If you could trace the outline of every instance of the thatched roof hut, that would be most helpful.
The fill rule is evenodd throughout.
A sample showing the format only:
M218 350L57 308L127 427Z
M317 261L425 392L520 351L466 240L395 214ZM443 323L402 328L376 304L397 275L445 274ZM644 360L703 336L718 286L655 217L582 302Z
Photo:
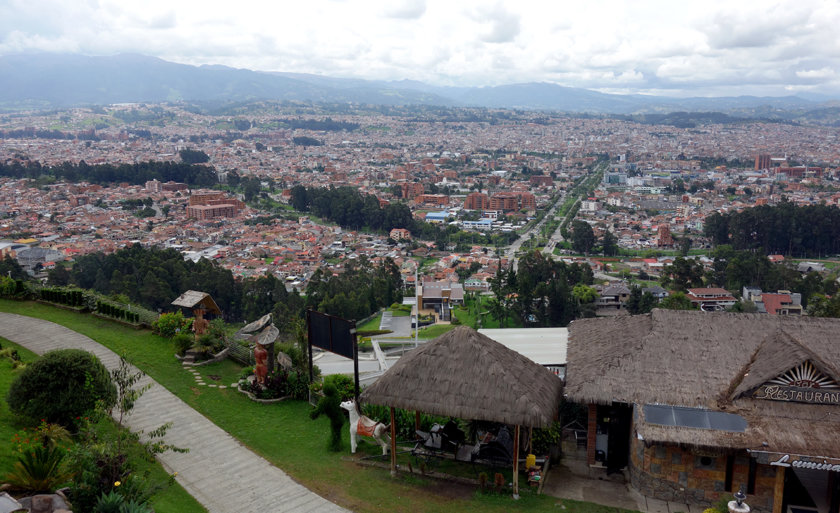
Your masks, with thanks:
M562 381L544 367L468 327L461 326L427 343L403 357L376 382L362 393L361 400L366 402L439 415L536 427L548 427L555 419L562 393Z
M568 400L586 404L610 404L616 402L636 405L636 431L643 440L720 448L760 448L765 451L814 454L840 458L840 404L769 400L762 396L762 388L774 383L783 383L785 373L807 368L813 369L812 375L825 381L822 389L796 389L829 391L840 394L840 335L840 319L685 311L656 310L646 315L580 320L570 324L565 393ZM701 429L647 422L645 405L668 405L737 414L748 422L743 432L715 429Z

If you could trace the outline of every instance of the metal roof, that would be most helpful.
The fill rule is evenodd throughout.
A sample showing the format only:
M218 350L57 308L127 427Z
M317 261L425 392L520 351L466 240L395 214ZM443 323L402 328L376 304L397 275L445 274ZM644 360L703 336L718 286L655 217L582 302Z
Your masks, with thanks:
M512 328L510 329L480 329L478 332L521 354L541 365L566 365L566 352L568 340L568 328Z

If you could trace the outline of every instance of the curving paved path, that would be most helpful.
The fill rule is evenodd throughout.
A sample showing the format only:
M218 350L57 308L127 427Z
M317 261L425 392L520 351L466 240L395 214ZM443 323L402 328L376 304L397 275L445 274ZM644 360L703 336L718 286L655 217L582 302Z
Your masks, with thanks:
M139 399L126 423L132 431L151 430L166 422L173 423L166 436L167 443L191 449L187 454L169 453L158 455L158 459L170 473L177 472L176 480L211 513L253 512L280 511L293 513L348 512L295 482L285 473L248 449L228 434L146 375L140 384L151 383L152 387ZM109 370L119 366L119 356L88 337L51 322L14 314L0 313L0 336L21 345L40 355L53 349L72 348L82 349L95 354Z

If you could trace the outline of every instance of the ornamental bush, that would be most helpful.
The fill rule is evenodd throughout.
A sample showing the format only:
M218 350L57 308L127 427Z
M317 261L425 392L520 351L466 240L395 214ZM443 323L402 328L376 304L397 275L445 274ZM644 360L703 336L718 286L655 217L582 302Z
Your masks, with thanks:
M192 324L192 319L188 319L184 317L181 311L177 311L173 313L164 313L159 316L158 320L154 321L153 326L154 331L166 338L171 338L178 333L184 332L184 333L188 332Z
M66 426L73 426L75 419L94 409L100 399L106 408L113 406L116 399L116 389L106 368L92 353L76 349L64 349L47 352L39 359L28 365L24 370L12 383L7 396L8 405L12 412L35 419L41 419Z

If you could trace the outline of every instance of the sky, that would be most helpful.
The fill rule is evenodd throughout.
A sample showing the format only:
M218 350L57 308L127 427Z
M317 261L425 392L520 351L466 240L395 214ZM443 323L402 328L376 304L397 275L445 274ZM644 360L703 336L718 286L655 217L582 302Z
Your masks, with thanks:
M547 82L613 93L634 93L678 96L785 95L811 93L840 97L840 0L829 0L623 1L593 0L259 0L0 0L0 55L40 52L78 53L87 55L144 54L184 64L217 64L263 71L283 71L380 80L416 80L435 85L485 86L527 82Z

